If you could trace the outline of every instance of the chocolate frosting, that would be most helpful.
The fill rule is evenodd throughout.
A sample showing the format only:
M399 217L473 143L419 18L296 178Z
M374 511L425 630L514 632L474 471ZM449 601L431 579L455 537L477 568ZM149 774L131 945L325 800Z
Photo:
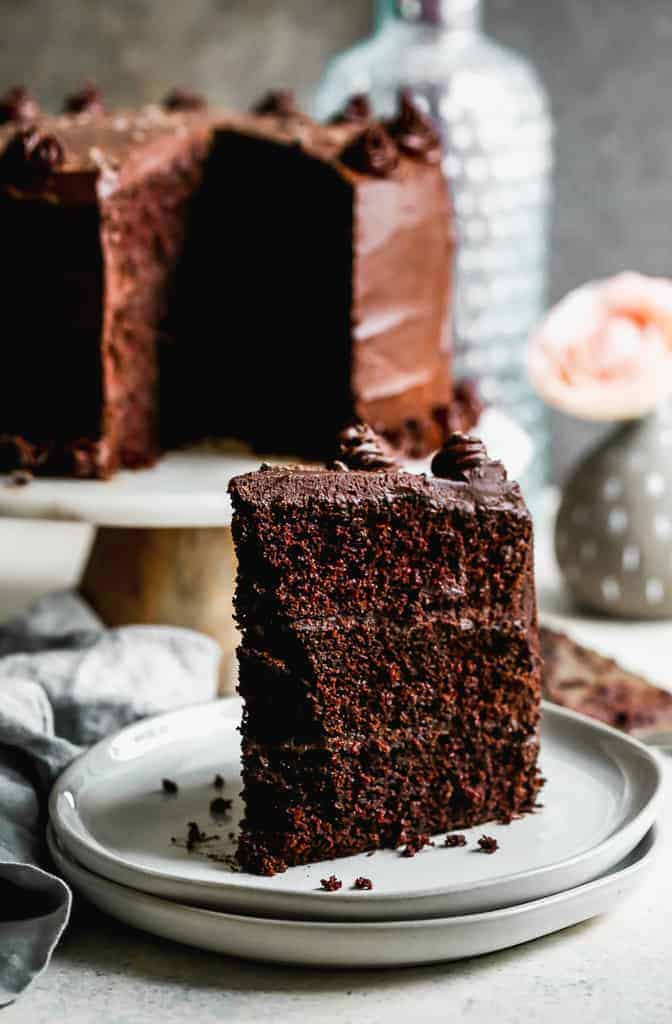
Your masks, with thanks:
M493 485L507 480L506 471L500 462L489 459L483 442L479 439L455 432L446 439L442 448L437 452L432 461L431 468L435 476L450 480L467 482L473 484Z
M0 99L0 124L5 124L11 122L21 123L25 124L33 121L39 117L40 113L39 105L29 94L23 86L18 85L9 89Z
M381 437L366 424L359 422L346 426L339 434L337 440L339 459L332 464L332 468L348 470L389 470L397 467L397 462L390 448Z
M332 124L364 124L370 120L372 116L372 108L368 95L364 93L358 93L351 96L340 113L336 114L332 120Z
M433 163L439 162L441 158L441 144L439 135L432 121L415 106L409 92L404 90L400 93L398 110L397 115L387 126L389 132L401 150L408 155Z
M173 89L167 93L162 102L163 109L170 112L178 111L183 112L202 110L207 106L207 102L205 98L202 94L195 91L178 87Z
M63 146L55 135L43 133L37 128L33 126L18 130L6 147L0 158L0 181L19 185L39 183L60 167L64 161L64 153Z
M100 90L93 82L87 82L78 90L68 95L65 99L63 108L64 113L71 114L93 113L102 114L105 110Z
M368 174L383 178L391 176L399 164L399 153L395 144L385 129L382 124L375 123L368 126L344 149L340 156L341 161L347 166L362 173Z

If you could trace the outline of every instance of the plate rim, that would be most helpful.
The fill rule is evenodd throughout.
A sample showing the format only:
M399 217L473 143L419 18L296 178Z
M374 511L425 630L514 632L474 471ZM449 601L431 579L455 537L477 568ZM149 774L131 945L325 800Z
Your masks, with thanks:
M640 741L609 726L576 712L542 700L541 705L542 714L596 733L638 755L652 772L652 789L649 797L630 821L596 845L585 850L549 864L458 885L446 885L418 890L411 893L393 894L375 891L366 893L367 906L398 902L411 902L474 892L536 878L547 873L571 869L584 861L608 854L609 848L623 841L623 833L639 833L631 848L635 846L649 828L641 829L641 821L653 822L662 794L664 776L660 755ZM191 705L140 720L103 739L75 759L56 780L49 796L49 819L57 835L74 857L82 850L92 850L95 856L125 874L149 878L162 883L193 886L204 892L224 893L228 889L266 900L271 894L268 889L257 884L233 885L224 877L220 880L196 880L151 867L130 865L120 856L107 848L85 827L82 818L77 816L92 843L88 843L59 816L57 806L60 796L68 788L69 780L86 758L97 756L96 752L113 744L125 733L140 726L179 718L186 712L203 712L214 704L229 709L242 708L243 700L235 695L199 705ZM336 893L333 902L343 907L356 906L361 903L362 893L345 890ZM323 906L320 893L283 891L282 898L313 902ZM134 886L116 879L108 879L121 885ZM245 873L246 878L255 879L255 875Z
M212 918L218 921L256 922L263 926L291 926L308 930L325 929L335 932L357 929L372 933L389 929L408 930L419 927L433 929L450 926L457 928L466 924L476 924L505 919L559 904L626 878L654 864L660 855L662 846L662 828L655 821L636 845L626 856L630 855L650 837L649 847L632 863L620 869L610 869L596 878L553 894L490 910L438 918L388 919L379 921L339 920L323 920L267 917L251 914L244 914L187 904L136 889L100 875L78 862L70 851L61 848L61 843L51 823L47 827L47 843L52 857L55 849L58 859L70 864L78 871L104 886L124 890L151 903L158 903L198 917ZM58 867L58 862L55 856L54 861Z

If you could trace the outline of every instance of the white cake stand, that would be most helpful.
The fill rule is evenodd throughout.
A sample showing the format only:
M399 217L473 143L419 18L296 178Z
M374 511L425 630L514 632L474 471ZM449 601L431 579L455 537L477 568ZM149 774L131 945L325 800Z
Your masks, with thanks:
M229 691L230 657L237 643L232 611L235 564L230 528L232 511L227 488L232 477L258 468L261 461L285 464L293 459L260 456L242 447L199 447L167 454L151 469L121 472L108 482L37 477L26 486L13 486L10 478L0 476L0 516L5 517L85 522L98 528L79 588L107 624L113 626L134 623L161 623L195 628L214 637L224 650L222 692ZM491 457L503 460L512 478L520 477L531 460L533 449L531 440L511 419L494 410L486 410L474 432L484 440ZM405 468L418 472L428 471L430 460L408 462Z

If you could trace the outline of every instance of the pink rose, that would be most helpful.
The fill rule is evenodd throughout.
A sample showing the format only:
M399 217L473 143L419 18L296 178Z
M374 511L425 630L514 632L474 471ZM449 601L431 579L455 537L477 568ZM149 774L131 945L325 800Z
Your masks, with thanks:
M528 360L529 375L536 391L550 405L574 416L589 420L607 421L637 418L648 412L672 391L672 281L628 272L606 280L589 283L570 293L550 311L530 341Z

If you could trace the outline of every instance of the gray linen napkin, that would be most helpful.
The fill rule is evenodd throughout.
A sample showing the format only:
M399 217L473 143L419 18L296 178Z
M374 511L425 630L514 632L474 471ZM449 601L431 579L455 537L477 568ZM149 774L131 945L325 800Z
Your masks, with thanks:
M44 843L47 798L54 779L83 748L140 717L211 699L216 695L220 650L214 641L193 631L160 626L132 626L108 630L74 592L53 593L39 600L26 613L0 627L0 1007L12 1002L45 967L68 921L72 896L66 883L38 866L47 859Z

